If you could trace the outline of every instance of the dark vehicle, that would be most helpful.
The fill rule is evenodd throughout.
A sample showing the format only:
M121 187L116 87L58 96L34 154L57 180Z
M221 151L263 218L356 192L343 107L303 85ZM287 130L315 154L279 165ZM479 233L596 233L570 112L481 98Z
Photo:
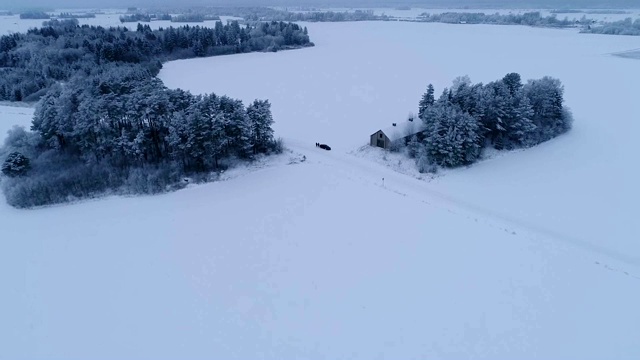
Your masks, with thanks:
M331 150L331 147L325 144L319 144L319 147L326 150Z

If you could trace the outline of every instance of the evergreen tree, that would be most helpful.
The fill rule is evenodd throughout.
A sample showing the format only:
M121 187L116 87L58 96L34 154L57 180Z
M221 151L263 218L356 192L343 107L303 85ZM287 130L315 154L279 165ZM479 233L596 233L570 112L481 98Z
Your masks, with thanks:
M478 157L480 153L480 144L479 125L476 119L470 115L462 112L451 106L445 106L437 105L427 110L425 123L426 131L425 146L426 154L431 161L441 166L448 167L454 167L469 164L475 161Z
M507 87L509 91L512 96L515 96L516 93L522 89L523 84L522 84L520 75L517 73L508 73L502 80L502 81Z
M214 152L213 135L213 129L212 124L207 117L200 112L201 107L199 103L194 105L192 109L188 110L186 117L188 128L185 149L185 154L194 168L194 170L203 171L207 168L207 163L209 159L213 159Z
M536 127L532 119L534 114L533 109L528 99L521 90L516 92L512 98L512 103L510 107L510 111L505 122L506 136L504 147L508 149L511 149L535 145L535 133Z
M426 110L435 103L434 90L433 84L429 84L426 93L424 93L419 103L419 108L418 117L422 119L423 119Z
M8 156L4 162L1 169L2 173L7 176L12 177L23 176L29 171L30 167L30 161L27 157L22 154L18 152L11 152Z
M571 115L563 107L563 95L564 89L559 80L550 77L546 77L536 80L531 80L523 87L523 91L531 104L533 111L532 121L536 125L537 139L535 139L535 143L546 141L567 131L571 128Z
M244 107L241 101L223 96L219 98L220 109L223 115L222 120L226 142L224 148L226 154L234 154L242 158L250 156L252 148L250 140L251 136L251 127Z
M247 116L251 125L251 141L253 148L253 152L254 154L267 151L273 142L273 130L271 127L274 123L270 109L271 105L268 100L255 100L247 109Z
M59 100L61 96L62 92L60 87L55 87L39 102L36 108L32 122L31 130L38 132L41 136L45 143L55 148L62 148L66 143L66 132L67 128L62 117L69 116L69 113L60 113L70 106L63 106ZM69 100L69 97L64 98Z
M511 98L508 90L505 84L501 82L492 82L483 87L478 102L479 114L482 114L479 118L484 130L484 136L489 144L497 144L497 148L502 148L506 131L505 123L510 112L511 112L510 105Z

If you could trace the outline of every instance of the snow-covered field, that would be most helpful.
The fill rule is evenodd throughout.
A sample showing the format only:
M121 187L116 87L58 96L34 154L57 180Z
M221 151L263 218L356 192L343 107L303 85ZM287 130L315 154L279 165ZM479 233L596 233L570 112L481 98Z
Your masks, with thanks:
M160 75L168 86L230 95L248 102L260 97L271 100L278 133L293 151L252 168L229 171L226 180L153 197L111 198L27 211L13 209L0 201L0 278L3 296L0 311L0 358L208 358L227 359L516 358L635 359L640 357L640 225L637 221L640 175L636 165L640 111L635 102L639 89L640 62L607 55L640 47L640 38L578 34L574 31L513 27L376 22L372 23L306 24L317 47L302 50L178 61L166 64ZM371 159L385 155L379 150L358 151L372 133L415 112L420 94L431 81L440 92L455 76L467 74L475 81L492 81L513 70L530 79L552 74L566 85L566 99L577 120L571 133L530 150L501 154L472 167L422 181ZM0 107L0 131L15 123L28 123L29 109ZM312 145L318 141L332 145L330 153Z
M538 29L523 27L368 22L336 24L307 24L317 46L309 49L271 54L253 54L181 61L166 64L160 75L168 87L180 87L197 92L225 93L248 102L256 98L269 98L273 104L277 133L286 138L300 139L309 143L326 142L340 152L348 152L368 142L370 134L395 122L404 121L410 111L416 112L418 101L428 82L434 82L437 94L457 76L468 74L473 81L487 82L500 78L508 72L517 71L526 79L549 75L560 78L565 85L567 105L573 109L576 121L574 130L569 134L532 150L507 156L454 172L431 185L453 196L475 204L505 218L517 219L528 226L569 240L601 246L640 265L640 224L634 221L640 201L640 171L632 165L639 148L635 139L640 111L634 100L640 92L640 63L606 54L640 47L640 38L578 34L575 30ZM252 79L250 87L241 78Z

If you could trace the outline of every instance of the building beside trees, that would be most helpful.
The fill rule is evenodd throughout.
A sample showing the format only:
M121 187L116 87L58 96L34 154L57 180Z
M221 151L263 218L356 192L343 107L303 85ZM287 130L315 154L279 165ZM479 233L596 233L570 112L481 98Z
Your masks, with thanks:
M429 84L419 103L420 127L412 127L413 131L399 130L405 126L379 131L371 135L370 144L393 150L393 143L398 149L407 144L409 150L409 155L417 158L420 169L432 169L436 166L445 167L454 167L472 164L480 158L483 149L490 147L500 150L507 150L530 147L549 140L570 130L573 119L571 112L564 106L564 88L558 79L545 77L523 83L519 74L511 72L501 79L485 84L473 84L467 76L456 78L452 86L443 90L439 98L435 99L433 86Z

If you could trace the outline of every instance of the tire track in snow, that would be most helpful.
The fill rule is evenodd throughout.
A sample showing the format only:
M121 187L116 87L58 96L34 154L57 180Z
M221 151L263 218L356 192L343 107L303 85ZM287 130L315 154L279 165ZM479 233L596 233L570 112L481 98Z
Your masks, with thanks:
M507 232L514 236L523 236L534 241L539 241L543 239L560 242L581 248L595 254L603 255L634 267L640 267L640 258L624 254L570 235L565 234L516 217L507 215L463 200L436 190L430 184L412 177L392 170L379 164L362 159L352 155L334 150L329 152L311 147L293 140L287 139L287 145L292 149L298 152L308 154L307 158L313 161L317 158L322 159L321 163L345 173L356 176L360 181L378 186L387 191L422 202L427 205L439 207L453 214L464 217L473 222L481 222L488 226ZM640 276L633 275L627 271L614 268L601 261L595 261L596 265L602 266L606 269L624 274L640 280ZM386 180L382 185L382 178Z

